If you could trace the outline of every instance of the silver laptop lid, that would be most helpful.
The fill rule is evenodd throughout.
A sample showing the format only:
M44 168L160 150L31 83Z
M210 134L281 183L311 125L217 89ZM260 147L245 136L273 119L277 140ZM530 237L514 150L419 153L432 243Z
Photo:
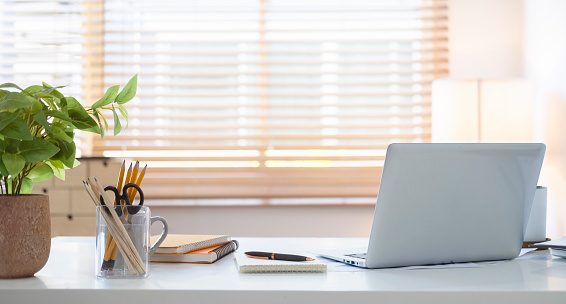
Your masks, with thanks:
M388 147L376 206L369 245L366 266L372 268L507 259L515 258L520 250L545 151L545 144L393 144Z

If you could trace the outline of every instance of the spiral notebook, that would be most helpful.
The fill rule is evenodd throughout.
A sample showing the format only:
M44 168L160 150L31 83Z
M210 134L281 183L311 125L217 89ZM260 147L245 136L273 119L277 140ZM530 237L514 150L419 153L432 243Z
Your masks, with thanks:
M227 243L204 248L182 254L162 254L156 253L151 256L150 261L154 262L197 263L212 263L233 252L238 249L238 243L235 239Z
M256 273L299 272L308 273L306 272L321 273L327 271L327 266L312 256L311 257L316 259L313 261L295 262L289 261L256 259L245 256L243 252L235 252L235 259L239 271L243 273Z
M180 254L189 252L203 248L225 243L229 242L232 239L227 235L201 235L179 234L168 234L163 242L154 253ZM155 242L159 236L151 236L151 243Z

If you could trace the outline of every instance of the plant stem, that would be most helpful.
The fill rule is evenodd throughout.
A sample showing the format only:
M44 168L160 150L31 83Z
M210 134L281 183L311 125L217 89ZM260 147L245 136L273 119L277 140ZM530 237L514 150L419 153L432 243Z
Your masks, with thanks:
M12 179L11 186L11 190L12 196L16 196L16 191L15 193L16 187L16 181L13 177Z
M25 166L30 166L29 167L26 171L26 167L24 167L24 168L20 174L18 174L18 180L19 182L17 184L16 195L20 195L21 189L23 182L24 179L28 176L30 172L35 166L35 164L30 164Z
M8 194L7 177L3 177L4 186L6 194Z

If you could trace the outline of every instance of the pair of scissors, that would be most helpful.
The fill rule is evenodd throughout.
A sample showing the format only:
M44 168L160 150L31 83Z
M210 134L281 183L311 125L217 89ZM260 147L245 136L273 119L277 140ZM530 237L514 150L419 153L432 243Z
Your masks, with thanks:
M139 186L133 183L129 183L124 186L122 190L122 194L120 194L117 188L113 186L108 186L103 189L106 191L110 190L110 191L114 192L115 198L117 205L115 208L117 214L120 218L124 220L126 215L123 214L122 207L124 207L128 215L133 215L139 212L144 202L144 196L143 192ZM140 197L138 205L134 205L130 200L128 194L128 189L132 187L136 189ZM120 202L125 201L125 206ZM129 222L131 219L129 217Z

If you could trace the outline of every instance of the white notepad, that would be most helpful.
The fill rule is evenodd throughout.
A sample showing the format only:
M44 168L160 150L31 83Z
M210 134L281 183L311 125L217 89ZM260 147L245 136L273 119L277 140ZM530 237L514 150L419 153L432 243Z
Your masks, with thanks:
M291 261L256 259L245 256L243 252L235 252L235 258L239 271L243 273L262 273L285 272L317 272L319 273L327 271L327 266L318 260L313 256L309 256L315 259L314 261L295 262Z

